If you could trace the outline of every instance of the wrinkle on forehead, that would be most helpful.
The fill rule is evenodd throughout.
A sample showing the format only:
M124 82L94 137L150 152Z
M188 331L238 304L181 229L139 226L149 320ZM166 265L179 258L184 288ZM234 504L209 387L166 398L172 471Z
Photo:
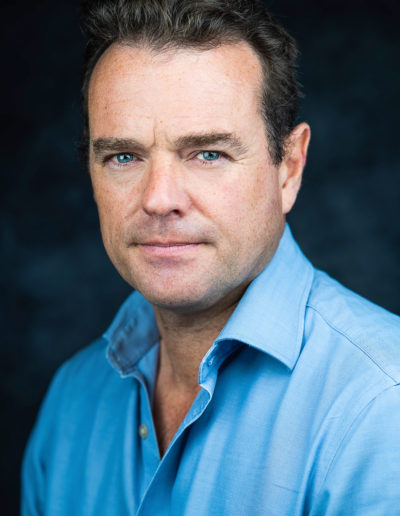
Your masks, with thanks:
M121 138L136 137L136 133L147 134L145 145L163 138L172 139L184 134L190 134L194 129L198 132L235 132L235 128L229 125L259 112L259 96L262 82L262 68L258 57L246 42L223 45L210 50L181 49L167 52L157 53L146 47L114 44L101 57L94 70L89 89L89 111L90 133L95 126L96 132L92 137L113 136Z
M126 69L126 61L131 61L132 66L139 70L143 66L142 73L136 72L141 76L152 74L152 68L161 65L168 67L172 60L178 63L181 59L186 61L189 56L194 67L200 60L201 56L218 51L222 60L234 66L225 66L226 77L244 87L249 88L249 77L255 74L259 77L255 88L259 89L263 79L262 63L254 50L246 42L242 41L237 43L222 44L216 47L207 50L194 48L168 48L159 50L143 45L138 45L127 43L114 43L105 51L98 61L93 71L90 84L98 80L102 80L108 72L110 66L121 76L128 75L131 71ZM239 76L234 72L234 68L241 68ZM236 53L230 52L234 48ZM204 70L205 76L208 71Z

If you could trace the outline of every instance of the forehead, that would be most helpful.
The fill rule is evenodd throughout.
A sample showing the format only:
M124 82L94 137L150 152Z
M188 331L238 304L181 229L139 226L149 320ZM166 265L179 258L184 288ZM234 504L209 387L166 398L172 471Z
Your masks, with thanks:
M257 115L259 110L262 79L262 68L258 57L247 43L242 43L221 45L209 50L185 49L170 49L160 52L144 46L137 46L114 44L101 57L94 70L89 84L89 117L91 133L106 116L110 125L107 129L112 132L115 124L119 125L119 132L127 121L131 125L134 118L141 124L146 119L156 120L160 123L193 124L209 123L213 121L221 123L229 119L231 123L249 115Z

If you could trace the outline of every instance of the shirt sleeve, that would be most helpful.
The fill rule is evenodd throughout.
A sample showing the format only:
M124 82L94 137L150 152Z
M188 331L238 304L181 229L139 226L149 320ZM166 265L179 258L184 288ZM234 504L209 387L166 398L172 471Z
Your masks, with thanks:
M396 385L387 389L369 403L358 416L347 433L342 440L333 458L321 488L311 504L309 516L345 516L400 516L400 386Z

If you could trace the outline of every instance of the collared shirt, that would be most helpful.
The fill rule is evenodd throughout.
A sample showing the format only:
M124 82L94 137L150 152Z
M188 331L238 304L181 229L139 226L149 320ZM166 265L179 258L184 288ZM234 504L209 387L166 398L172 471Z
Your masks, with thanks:
M137 292L128 297L105 336L64 364L53 380L29 443L24 459L22 515L62 516L179 515L200 516L225 515L400 516L400 319L349 291L323 273L315 270L301 253L287 226L276 254L264 271L251 283L228 322L201 362L198 379L201 389L162 459L159 454L151 409L157 362L159 337L151 305Z

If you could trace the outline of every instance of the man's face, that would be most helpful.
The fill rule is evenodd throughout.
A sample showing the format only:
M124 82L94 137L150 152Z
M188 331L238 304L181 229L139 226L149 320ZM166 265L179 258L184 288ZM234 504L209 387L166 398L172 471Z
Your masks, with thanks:
M112 261L124 279L156 306L185 314L235 302L249 283L268 263L276 250L284 225L282 186L279 169L272 164L268 151L264 125L259 109L262 75L258 58L246 43L234 45L224 45L208 51L182 50L156 54L147 48L112 45L98 62L91 79L89 93L90 147L90 170L105 247Z

